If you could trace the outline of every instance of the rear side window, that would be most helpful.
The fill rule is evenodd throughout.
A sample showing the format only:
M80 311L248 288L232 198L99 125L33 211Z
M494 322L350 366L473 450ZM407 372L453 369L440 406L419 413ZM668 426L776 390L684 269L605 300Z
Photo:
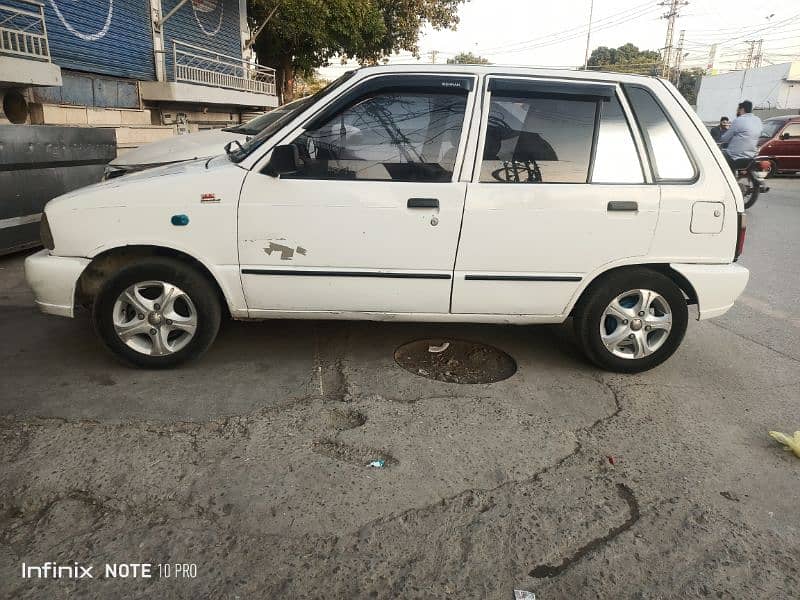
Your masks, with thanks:
M596 119L599 102L595 99L577 96L573 99L532 94L520 95L492 93L480 178L480 182L509 183L587 183Z
M645 183L639 154L635 145L629 125L616 94L608 101L602 103L602 110L595 158L592 175L592 183L623 183L630 184Z
M693 181L696 176L696 171L682 142L662 108L647 90L638 87L624 86L645 141L657 181Z

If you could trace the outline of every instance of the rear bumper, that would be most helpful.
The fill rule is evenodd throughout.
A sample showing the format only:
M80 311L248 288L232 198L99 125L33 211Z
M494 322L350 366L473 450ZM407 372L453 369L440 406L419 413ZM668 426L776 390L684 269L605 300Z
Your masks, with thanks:
M28 285L32 288L37 306L44 313L68 317L74 317L74 307L75 291L78 279L91 260L83 258L52 256L48 250L43 250L28 257L25 261L25 274Z
M723 264L719 265L699 264L670 264L672 268L683 275L692 285L697 295L699 313L698 320L713 318L725 314L733 305L735 301L745 289L749 278L749 270L737 264Z

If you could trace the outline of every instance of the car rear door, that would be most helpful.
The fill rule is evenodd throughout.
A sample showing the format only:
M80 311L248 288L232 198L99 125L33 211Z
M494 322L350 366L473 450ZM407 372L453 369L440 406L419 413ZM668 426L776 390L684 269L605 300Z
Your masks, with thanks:
M489 77L485 88L480 142L472 181L468 186L463 225L454 274L452 313L560 315L584 279L607 264L648 253L658 218L660 193L641 161L640 138L629 125L628 108L620 90L614 84L519 77Z
M453 269L466 188L454 175L463 159L461 140L465 121L474 104L475 76L405 75L394 74L373 77L355 85L289 137L304 163L300 170L289 176L274 177L255 170L246 177L239 206L239 244L242 281L251 314L267 311L333 311L421 313L448 313Z

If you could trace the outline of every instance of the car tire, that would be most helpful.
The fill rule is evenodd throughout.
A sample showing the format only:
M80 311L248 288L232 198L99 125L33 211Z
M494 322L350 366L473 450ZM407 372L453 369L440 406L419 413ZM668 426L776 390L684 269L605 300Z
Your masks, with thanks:
M772 178L773 177L778 174L778 166L776 161L774 160L769 160L770 166L770 171L766 177L766 179Z
M636 373L651 369L668 359L678 348L684 337L688 321L687 302L681 289L667 276L647 268L631 268L611 272L590 285L584 293L574 312L575 333L582 350L590 361L603 369L623 373Z
M208 349L216 337L221 319L221 303L217 291L202 273L183 262L165 257L151 257L124 267L103 284L93 303L93 321L98 334L105 344L115 355L134 366L150 369L169 368L199 356Z

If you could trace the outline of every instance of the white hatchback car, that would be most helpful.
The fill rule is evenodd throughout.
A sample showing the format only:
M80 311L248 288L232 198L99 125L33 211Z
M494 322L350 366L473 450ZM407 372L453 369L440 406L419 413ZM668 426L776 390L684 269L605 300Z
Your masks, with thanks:
M662 80L629 75L487 66L370 67L350 72L245 143L230 145L226 155L148 170L72 192L48 203L42 223L44 250L26 259L26 274L42 312L72 317L77 306L91 307L96 328L108 348L129 362L144 367L167 367L203 353L215 338L223 313L235 319L316 318L536 324L562 322L573 316L578 340L591 362L611 370L636 373L661 363L677 349L687 328L688 304L697 304L700 320L725 314L746 286L749 271L735 264L744 240L743 200L729 167L700 120L672 85Z

